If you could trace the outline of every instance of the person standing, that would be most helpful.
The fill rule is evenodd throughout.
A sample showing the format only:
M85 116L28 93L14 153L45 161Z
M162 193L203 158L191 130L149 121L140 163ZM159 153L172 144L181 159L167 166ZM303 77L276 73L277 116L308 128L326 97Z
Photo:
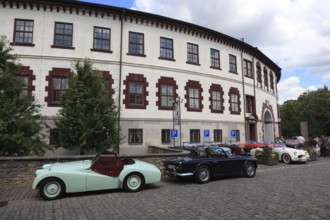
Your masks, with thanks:
M298 136L297 138L298 144L298 148L301 149L304 147L305 138L302 136Z
M322 134L319 140L320 148L320 157L322 157L322 155L325 159L326 155L326 140L324 136Z

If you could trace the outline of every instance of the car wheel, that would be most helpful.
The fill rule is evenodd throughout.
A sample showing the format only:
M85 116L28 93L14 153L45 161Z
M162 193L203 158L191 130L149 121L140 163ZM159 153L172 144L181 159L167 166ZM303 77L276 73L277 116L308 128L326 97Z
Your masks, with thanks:
M208 183L210 181L211 177L211 172L208 166L202 165L204 166L200 166L197 170L195 176L197 182L200 183Z
M128 175L127 175L124 180L124 186L125 190L129 191L130 192L135 192L139 191L143 188L145 181L144 183L144 179L142 175L138 173L132 173Z
M256 172L256 167L253 163L249 162L247 162L244 167L243 170L244 175L249 178L251 178L255 176Z
M292 163L291 162L291 158L289 154L283 154L282 157L282 161L286 164Z
M59 198L62 197L65 191L65 186L62 180L61 180L57 178L47 178L40 183L40 186L39 193L42 198L46 200L54 200Z

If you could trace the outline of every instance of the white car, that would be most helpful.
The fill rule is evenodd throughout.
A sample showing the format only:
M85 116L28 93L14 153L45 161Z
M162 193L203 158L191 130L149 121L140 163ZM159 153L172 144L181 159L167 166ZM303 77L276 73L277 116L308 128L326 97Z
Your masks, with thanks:
M310 160L310 156L308 152L307 151L298 149L290 148L284 145L281 146L276 146L272 147L272 151L276 152L278 153L279 161L283 161L286 164L288 164L292 162L308 162L306 161ZM256 149L252 149L250 152L251 156L255 157L255 155L256 151L261 150L262 152L262 148L258 148Z

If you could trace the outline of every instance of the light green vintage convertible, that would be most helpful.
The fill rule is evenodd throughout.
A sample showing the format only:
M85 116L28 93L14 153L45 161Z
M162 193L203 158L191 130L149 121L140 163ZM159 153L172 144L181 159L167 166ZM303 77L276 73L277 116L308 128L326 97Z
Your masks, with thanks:
M161 178L161 172L155 165L145 162L129 158L119 158L117 154L113 153L108 154L101 154L97 155L91 160L84 160L71 162L48 164L43 165L42 169L38 169L35 173L35 178L31 188L35 189L39 189L39 193L42 198L46 200L52 200L60 198L66 193L71 193L111 189L122 188L130 192L135 192L141 190L144 184L148 184L160 182Z

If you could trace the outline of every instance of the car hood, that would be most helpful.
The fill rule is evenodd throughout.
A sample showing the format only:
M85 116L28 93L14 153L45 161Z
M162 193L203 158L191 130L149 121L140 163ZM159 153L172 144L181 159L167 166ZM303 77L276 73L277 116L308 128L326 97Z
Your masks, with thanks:
M283 150L284 151L293 153L306 155L308 152L305 150L296 149L287 147L277 147L279 148L274 148L275 152L276 150L281 151Z
M60 163L46 164L42 166L42 169L46 169L50 171L68 171L86 169L90 167L92 162L90 161L92 160L79 160L81 161L77 161Z
M190 161L194 159L196 159L196 160L201 158L199 157L200 158L185 157L169 157L171 158L166 158L165 161L165 163L178 164L181 162L182 162Z

